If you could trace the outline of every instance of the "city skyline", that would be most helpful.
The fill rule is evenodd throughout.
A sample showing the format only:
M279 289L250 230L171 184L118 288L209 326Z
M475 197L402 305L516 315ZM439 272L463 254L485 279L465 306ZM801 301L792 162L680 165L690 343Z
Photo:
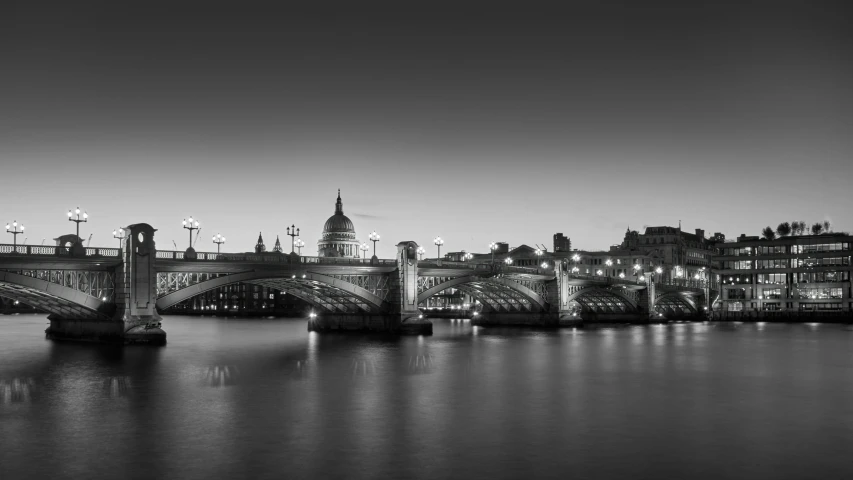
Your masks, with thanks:
M654 3L643 7L574 5L563 10L455 7L450 17L443 8L343 7L334 15L310 7L241 9L210 3L198 9L150 4L140 7L85 9L63 4L49 10L20 5L4 16L0 49L9 66L0 81L0 157L5 171L0 221L26 224L29 245L69 232L64 212L79 205L92 215L81 236L100 246L114 245L113 229L141 221L156 227L159 249L187 248L181 220L193 214L203 225L198 250L215 250L210 238L218 232L229 239L223 251L249 251L261 230L270 244L292 224L300 228L310 254L340 188L361 243L374 229L382 235L377 255L390 258L398 241L415 240L429 251L437 234L447 241L442 251L484 251L491 241L549 245L555 231L569 236L577 249L604 249L621 240L626 228L683 224L684 230L759 235L762 227L786 221L832 221L837 230L852 230L846 208L853 200L848 181L853 177L853 96L846 9L796 4L683 7Z

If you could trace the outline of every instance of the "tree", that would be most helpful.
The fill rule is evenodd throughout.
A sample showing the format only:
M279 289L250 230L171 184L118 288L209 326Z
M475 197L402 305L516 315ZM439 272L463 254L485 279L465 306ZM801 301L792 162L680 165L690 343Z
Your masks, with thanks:
M796 221L792 223L792 228L794 236L795 235L801 235L805 233L806 233L806 225L804 221Z
M825 220L823 223L823 229L825 233L827 233L831 232L831 223L829 220Z
M775 239L776 233L769 225L762 230L762 234L765 239L770 240L771 240Z
M822 223L816 223L811 226L811 231L812 235L819 235L822 233L823 229L824 228Z
M776 232L780 237L784 237L790 235L792 231L792 227L790 223L788 222L781 222L777 227Z

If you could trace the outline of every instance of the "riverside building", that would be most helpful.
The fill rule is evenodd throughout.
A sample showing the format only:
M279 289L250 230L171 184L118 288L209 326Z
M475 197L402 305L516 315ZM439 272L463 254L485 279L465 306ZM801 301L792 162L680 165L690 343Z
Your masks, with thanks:
M845 233L830 233L818 235L784 237L770 240L742 235L734 241L717 243L718 253L716 260L719 266L713 272L719 276L721 292L713 306L717 316L726 317L728 312L785 312L790 315L797 314L808 314L814 316L853 311L853 300L851 294L851 258L853 254L853 237Z

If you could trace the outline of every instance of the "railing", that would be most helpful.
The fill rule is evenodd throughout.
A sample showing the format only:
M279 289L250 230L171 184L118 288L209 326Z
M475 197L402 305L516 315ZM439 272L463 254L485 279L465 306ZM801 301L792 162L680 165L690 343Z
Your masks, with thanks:
M203 252L196 252L196 258L188 261L246 262L259 263L312 264L333 265L396 265L396 260L390 259L375 259L377 260L358 258L293 256L288 254L271 253L257 254L250 253L242 254ZM186 259L184 251L157 251L156 258L161 259L182 260Z
M498 273L514 273L535 274L539 275L544 274L553 274L552 270L546 270L534 267L527 267L511 266L501 263L487 264L489 263L474 263L447 261L423 260L418 263L419 267L436 268L459 268Z
M59 246L9 245L3 243L0 247L0 254L18 255L59 256L65 255L70 256L72 251L69 247ZM90 257L100 256L101 257L121 257L121 250L117 248L105 248L85 247L85 256Z

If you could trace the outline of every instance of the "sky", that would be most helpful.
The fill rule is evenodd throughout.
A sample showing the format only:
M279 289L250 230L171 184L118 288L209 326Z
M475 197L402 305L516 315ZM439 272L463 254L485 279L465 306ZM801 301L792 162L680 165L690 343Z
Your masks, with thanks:
M574 248L604 249L621 241L626 230L666 224L735 236L785 221L832 221L836 230L853 230L853 156L853 15L844 2L637 2L483 3L437 2L268 4L209 2L3 3L0 16L0 222L20 221L26 226L29 245L74 231L65 213L78 205L91 215L80 234L95 246L112 246L114 228L144 221L155 227L158 249L185 249L189 239L180 222L190 214L202 222L197 251L215 251L211 235L226 235L225 251L250 251L261 231L269 249L291 224L300 228L306 254L313 254L325 220L332 214L338 187L361 242L374 230L381 234L379 257L392 257L397 242L414 240L434 253L433 237L442 236L446 251L486 252L491 241L550 245L556 231L571 237Z

